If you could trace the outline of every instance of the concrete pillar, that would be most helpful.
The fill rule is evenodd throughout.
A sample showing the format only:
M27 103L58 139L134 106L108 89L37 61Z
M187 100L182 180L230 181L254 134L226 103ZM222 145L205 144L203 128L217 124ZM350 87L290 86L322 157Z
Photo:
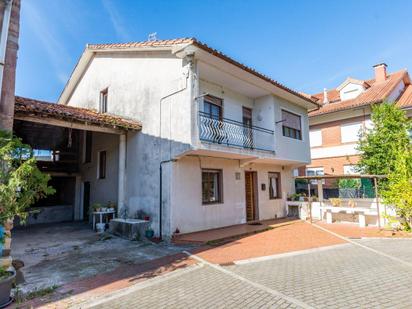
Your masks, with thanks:
M358 216L359 218L359 226L362 227L366 227L366 220L365 215L362 211L361 214L360 212Z
M126 174L125 176L126 164L126 134L123 134L119 136L119 156L118 177L118 214L119 218L122 212L121 211L125 204L125 180Z
M324 180L321 179L317 180L318 196L318 198L319 202L323 202L324 199L323 194L323 181Z
M333 223L333 219L332 212L333 211L329 210L327 211L326 212L326 220L327 224L331 224Z

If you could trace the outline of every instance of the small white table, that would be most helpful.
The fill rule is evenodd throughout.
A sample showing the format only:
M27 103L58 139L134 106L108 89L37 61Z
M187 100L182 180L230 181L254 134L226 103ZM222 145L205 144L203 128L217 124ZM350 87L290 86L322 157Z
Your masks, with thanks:
M113 218L115 218L115 210L110 210L112 211L97 211L92 213L93 219L93 230L96 230L96 215L99 215L100 222L98 223L103 223L103 216L106 215L112 214ZM106 222L108 222L107 217L106 218Z

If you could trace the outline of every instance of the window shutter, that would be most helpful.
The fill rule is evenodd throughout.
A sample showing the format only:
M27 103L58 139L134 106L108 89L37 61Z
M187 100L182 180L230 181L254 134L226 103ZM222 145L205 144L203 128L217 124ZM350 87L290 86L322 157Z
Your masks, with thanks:
M282 110L282 114L283 126L284 126L298 130L301 130L301 125L300 116L286 111Z

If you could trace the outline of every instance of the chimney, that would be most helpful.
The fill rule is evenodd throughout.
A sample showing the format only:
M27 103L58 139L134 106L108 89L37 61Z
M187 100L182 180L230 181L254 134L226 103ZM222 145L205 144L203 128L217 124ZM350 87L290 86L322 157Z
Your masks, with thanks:
M375 78L376 82L381 82L386 80L387 76L386 70L387 66L385 63L381 63L373 66L375 71Z
M327 89L325 87L323 93L324 93L323 98L323 102L324 104L328 104L329 102Z

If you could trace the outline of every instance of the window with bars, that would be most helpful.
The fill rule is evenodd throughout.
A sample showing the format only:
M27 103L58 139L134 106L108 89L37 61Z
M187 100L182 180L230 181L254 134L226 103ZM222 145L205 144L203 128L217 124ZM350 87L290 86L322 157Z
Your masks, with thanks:
M222 170L202 169L202 203L205 204L222 203Z
M302 140L301 123L301 116L298 115L284 110L282 110L282 126L283 136L295 139Z

